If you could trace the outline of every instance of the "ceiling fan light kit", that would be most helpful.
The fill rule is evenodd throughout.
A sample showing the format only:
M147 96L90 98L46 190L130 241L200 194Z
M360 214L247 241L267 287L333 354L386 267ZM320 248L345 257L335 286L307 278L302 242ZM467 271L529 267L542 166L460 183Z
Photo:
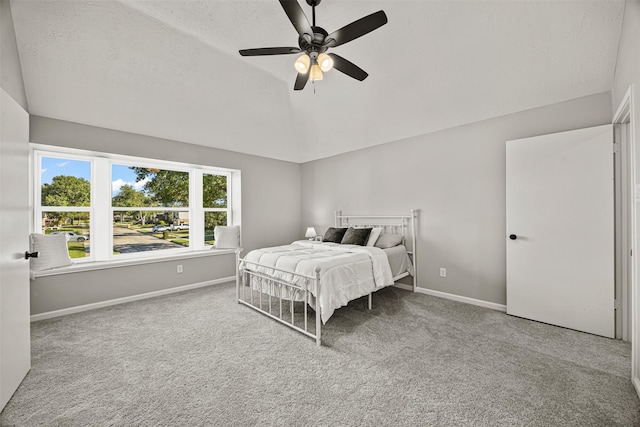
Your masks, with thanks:
M323 80L323 74L321 69L319 65L315 64L311 66L309 78L312 81L316 81Z
M328 55L325 53L320 53L318 56L317 61L320 68L323 72L327 72L331 70L333 68L334 62L332 58Z
M309 71L310 67L310 63L311 61L309 55L305 54L300 55L295 62L294 65L295 68L298 73L305 74Z
M298 42L299 47L276 47L245 49L238 51L243 56L255 56L293 54L302 53L294 63L294 67L298 73L294 86L294 90L303 90L308 80L314 81L323 80L323 72L328 72L333 68L359 81L364 80L368 75L364 70L339 55L332 53L326 53L328 49L336 47L360 37L386 24L388 20L384 11L379 11L364 17L341 28L330 34L322 28L316 25L315 7L320 4L320 0L305 0L312 8L312 26L308 20L297 0L278 0L299 35Z

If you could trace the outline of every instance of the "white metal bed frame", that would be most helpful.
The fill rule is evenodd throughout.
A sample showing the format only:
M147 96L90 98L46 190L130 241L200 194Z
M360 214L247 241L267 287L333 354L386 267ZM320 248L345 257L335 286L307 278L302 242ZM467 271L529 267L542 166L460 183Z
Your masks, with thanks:
M316 295L320 295L321 288L320 273L320 268L316 268L313 276L301 274L263 265L240 258L241 249L236 249L236 299L239 304L245 305L315 340L317 345L321 346L321 313L319 304L316 304L315 315L315 333L310 331L308 325L308 314L309 298L312 294L311 289L315 287ZM413 209L410 215L343 215L341 211L335 211L335 227L383 227L383 232L402 234L404 246L410 245L407 250L414 268L413 281L413 292L417 289L417 221L418 209ZM285 273L298 278L296 284L257 271L246 269L247 264L257 267L264 267L270 270ZM304 304L304 327L295 325L294 312L294 304L297 295L302 295ZM288 304L291 316L289 323L283 316L283 300ZM271 291L265 294L259 290L254 290L253 284L260 284L260 290L267 286ZM408 271L393 278L394 282L409 275ZM368 296L368 309L372 309L372 291ZM286 287L291 298L284 299L282 295ZM273 302L276 298L276 311L278 315L274 314ZM247 287L249 295L247 299ZM268 308L262 308L266 304Z

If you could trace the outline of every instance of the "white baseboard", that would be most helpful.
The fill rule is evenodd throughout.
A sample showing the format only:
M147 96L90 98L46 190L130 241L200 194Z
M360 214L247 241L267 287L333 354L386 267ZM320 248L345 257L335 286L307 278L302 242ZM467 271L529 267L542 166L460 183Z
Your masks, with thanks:
M394 286L400 289L406 290L413 291L413 287L414 286L401 283L395 283Z
M492 309L497 311L506 312L506 305L494 303L486 301L457 295L428 289L420 287L416 287L416 292L438 297L448 299ZM409 285L401 284L396 284L393 286L403 289L413 291L413 287Z
M235 281L235 276L228 277L192 284L171 288L130 296L78 306L31 315L29 320L32 322L86 311L105 307L155 297L170 294L213 285Z
M640 397L640 378L638 377L634 377L636 378L632 378L632 382L639 397Z

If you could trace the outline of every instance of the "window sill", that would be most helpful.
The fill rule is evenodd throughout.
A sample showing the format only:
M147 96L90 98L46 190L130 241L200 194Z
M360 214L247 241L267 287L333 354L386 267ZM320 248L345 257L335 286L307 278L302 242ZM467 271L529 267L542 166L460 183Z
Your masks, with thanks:
M196 258L222 255L235 254L236 249L207 249L209 250L196 251L172 255L167 255L150 258L120 260L108 261L100 261L74 264L70 266L41 271L31 271L31 280L40 277L52 276L97 270L148 264L157 263L175 260Z

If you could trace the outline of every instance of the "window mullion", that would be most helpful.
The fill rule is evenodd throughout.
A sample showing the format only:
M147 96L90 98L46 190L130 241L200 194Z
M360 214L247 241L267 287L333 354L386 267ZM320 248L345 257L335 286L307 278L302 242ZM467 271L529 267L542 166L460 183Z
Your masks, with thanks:
M33 206L34 206L33 225L31 229L34 233L43 233L43 225L41 204L42 170L41 164L42 166L41 154L37 152L34 152L34 165L33 169L34 173L34 177Z
M241 171L237 171L233 173L228 181L228 192L231 196L227 204L229 225L233 225L240 226L241 230L241 245L242 245L241 206Z
M204 239L205 235L204 226L203 195L203 171L196 168L190 175L190 203L189 201L190 211L189 215L190 219L190 245L194 250L203 249L204 247Z
M94 164L92 180L92 194L91 199L93 211L91 215L91 228L93 236L91 236L92 246L92 251L95 255L95 260L100 261L111 259L112 247L112 222L113 215L111 207L111 169L109 159L99 157L94 159Z

